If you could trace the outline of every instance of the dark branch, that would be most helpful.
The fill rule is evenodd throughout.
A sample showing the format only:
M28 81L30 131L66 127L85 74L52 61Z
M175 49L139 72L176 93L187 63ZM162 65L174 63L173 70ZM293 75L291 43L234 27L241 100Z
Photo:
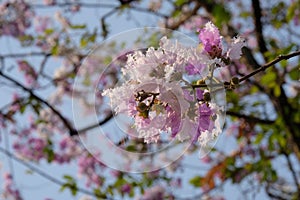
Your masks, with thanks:
M168 28L174 30L178 29L181 25L193 16L197 14L198 11L201 7L201 5L199 1L195 1L195 5L193 9L188 13L186 13L182 18L181 17L179 21L174 24L173 24L170 26L165 27Z
M7 150L1 147L0 148L0 152L1 152L8 156L17 162L31 170L36 173L48 180L60 186L64 185L65 183L62 181L48 174L36 167L32 165L17 157L13 154ZM78 191L83 193L86 194L101 198L101 197L94 193L85 189L78 187L77 188Z
M255 31L256 33L257 42L259 45L259 49L262 54L263 54L268 51L266 45L263 34L263 29L261 20L262 16L262 13L260 4L259 0L252 0L252 7L254 14Z
M300 198L300 187L297 176L292 164L288 154L285 152L283 153L287 161L288 166L290 170L296 186L297 187L298 195L299 195L298 198Z
M298 56L300 55L300 51L298 51L285 55L279 55L278 57L271 61L261 66L261 67L247 75L246 75L239 79L239 82L245 81L246 80L260 72L264 71L268 68L283 60L287 60L293 57Z
M76 131L65 117L61 115L61 113L57 110L45 100L35 94L32 90L32 89L26 87L22 84L16 80L2 73L4 72L0 71L0 76L1 76L13 83L25 91L29 93L32 98L33 96L33 98L47 106L51 111L59 117L65 126L69 131L69 134L72 135L77 134L77 131Z
M249 122L259 123L264 124L274 124L274 121L270 120L261 119L253 116L250 116L235 112L231 111L227 111L226 114L234 117L242 118Z
M85 133L87 131L95 128L105 124L106 123L113 117L113 113L111 111L107 116L106 118L105 118L101 121L95 124L88 126L77 131L79 133L74 133L74 135Z
M22 53L8 54L0 55L1 60L2 59L9 58L16 58L32 56L50 56L51 54L43 52L31 52L27 53Z

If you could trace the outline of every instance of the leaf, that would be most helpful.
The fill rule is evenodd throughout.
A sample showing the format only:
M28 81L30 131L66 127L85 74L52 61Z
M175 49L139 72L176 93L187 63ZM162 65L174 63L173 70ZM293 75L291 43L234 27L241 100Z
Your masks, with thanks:
M21 43L22 46L24 47L32 45L34 41L34 37L31 35L22 35L24 36L20 36L19 39Z
M73 29L85 29L86 27L86 25L84 24L81 24L77 25L71 25L70 28Z
M254 141L254 144L258 144L261 143L261 142L265 135L264 133L261 133L257 134L257 135Z
M292 20L295 15L296 12L295 12L298 7L297 4L297 2L293 2L289 7L286 14L286 19L288 22Z
M294 68L288 73L291 79L294 80L299 80L300 78L300 68L299 67L295 67L297 68Z
M95 191L93 191L96 197L100 199L106 199L107 197L104 193L103 194L99 188L95 189L93 190Z
M54 160L55 156L53 149L50 147L48 146L44 148L43 151L47 156L47 162L50 163Z
M186 3L188 1L186 0L176 0L174 3L175 5L179 7Z
M85 47L90 43L94 43L96 41L97 31L95 30L93 34L91 34L87 32L84 34L82 36L80 40L80 47L84 48Z
M69 182L74 182L74 178L68 175L64 175L63 178L67 180Z
M51 54L56 55L60 54L59 53L59 47L58 42L52 47L51 52Z
M281 93L281 90L279 85L275 85L274 90L274 95L277 97L279 97Z
M21 108L19 109L21 114L23 114L25 112L27 105L28 104L23 104L19 107Z
M277 77L275 72L271 71L268 71L261 79L261 83L262 85L266 85L270 87L271 86L272 86L274 85L270 83L275 83Z
M223 24L224 23L230 22L229 21L231 17L230 13L226 10L224 6L220 4L216 4L213 8L212 14L213 14L215 21L215 23L217 27L221 27Z
M45 29L44 32L46 35L49 35L53 33L54 31L54 29Z
M201 187L202 184L201 183L203 179L203 178L199 176L195 176L195 177L189 180L189 183L195 187Z

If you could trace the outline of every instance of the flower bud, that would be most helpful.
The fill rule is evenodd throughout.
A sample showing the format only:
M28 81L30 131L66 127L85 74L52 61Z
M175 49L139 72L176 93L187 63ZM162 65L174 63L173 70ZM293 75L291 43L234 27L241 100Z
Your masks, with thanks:
M214 121L217 119L217 115L216 114L212 114L214 115L211 115L211 120Z
M196 84L199 85L205 84L205 80L201 79L197 81Z
M240 84L239 83L239 78L237 77L233 77L231 80L231 84L236 85Z
M148 107L144 102L139 102L138 106L137 107L137 111L142 112L140 113L147 111Z
M206 103L207 102L211 101L211 97L209 92L205 92L203 95L203 99Z

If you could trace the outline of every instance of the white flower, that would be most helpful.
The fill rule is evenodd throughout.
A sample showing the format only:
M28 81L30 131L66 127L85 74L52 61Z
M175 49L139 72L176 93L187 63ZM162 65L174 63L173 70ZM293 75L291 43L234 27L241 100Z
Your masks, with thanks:
M242 53L241 50L242 47L245 46L245 41L241 37L237 37L233 39L231 44L230 44L229 48L227 52L227 57L229 57L231 59L236 60L234 59L238 59L240 58Z

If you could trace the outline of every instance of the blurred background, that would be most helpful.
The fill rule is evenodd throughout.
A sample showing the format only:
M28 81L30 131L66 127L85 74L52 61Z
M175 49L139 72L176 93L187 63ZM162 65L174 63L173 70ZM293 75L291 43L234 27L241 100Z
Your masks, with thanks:
M143 199L147 200L170 199L300 199L300 105L300 64L299 54L300 36L300 0L248 0L244 1L228 0L77 0L0 0L0 143L1 199L78 199L82 200L97 199ZM136 164L126 157L127 163L122 163L122 171L117 167L111 167L97 159L93 155L105 156L111 153L110 147L101 147L102 151L92 153L85 148L85 139L91 134L95 134L101 141L105 137L110 139L114 145L122 148L127 151L150 151L159 147L164 143L146 144L142 140L129 138L119 130L125 128L120 123L127 120L116 120L101 92L117 83L120 77L121 69L126 63L126 53L133 49L147 48L151 46L157 47L160 38L166 34L160 30L169 30L168 37L183 34L188 38L187 42L194 46L199 45L198 30L211 20L219 29L225 40L229 41L236 36L241 36L246 42L241 59L230 63L221 73L222 81L230 81L233 76L241 77L276 59L281 55L289 55L275 65L243 82L235 89L226 91L226 117L223 130L208 151L199 155L200 146L196 143L190 146L178 160L169 155L161 156L161 163L172 160L168 166L146 173L130 173L130 168ZM151 164L151 160L144 163L146 168Z

